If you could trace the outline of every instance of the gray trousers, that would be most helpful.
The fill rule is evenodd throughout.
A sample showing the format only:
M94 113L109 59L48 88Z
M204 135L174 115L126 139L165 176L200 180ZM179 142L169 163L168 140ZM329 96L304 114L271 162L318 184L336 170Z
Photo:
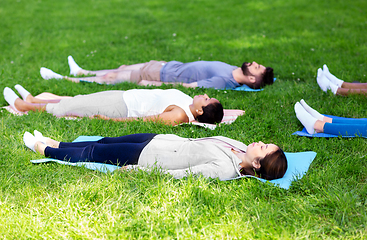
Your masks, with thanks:
M114 90L109 91L105 91L86 95L78 95L74 97L70 98L63 99L58 103L50 103L46 105L46 111L58 117L67 116L76 116L83 117L97 115L102 115L113 118L122 117L127 117L128 112L127 107L124 101L123 96L124 91Z

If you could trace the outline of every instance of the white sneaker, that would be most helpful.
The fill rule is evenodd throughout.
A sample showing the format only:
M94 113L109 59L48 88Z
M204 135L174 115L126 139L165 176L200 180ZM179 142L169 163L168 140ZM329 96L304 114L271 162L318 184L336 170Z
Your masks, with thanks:
M32 150L32 151L36 152L34 147L36 142L37 142L36 138L29 132L25 131L27 132L24 133L23 140L26 146Z
M75 76L77 76L79 71L83 68L80 68L74 60L72 56L70 56L72 55L68 56L68 62L70 70L70 75Z
M38 142L39 141L42 142L44 144L46 144L46 137L43 136L42 133L37 130L34 130L34 136Z
M15 100L19 98L17 94L11 89L9 87L5 87L3 91L3 94L5 99L9 104L11 107L18 111L15 106Z
M43 79L47 80L52 79L62 79L65 78L61 75L56 73L49 69L42 67L41 66L40 73Z

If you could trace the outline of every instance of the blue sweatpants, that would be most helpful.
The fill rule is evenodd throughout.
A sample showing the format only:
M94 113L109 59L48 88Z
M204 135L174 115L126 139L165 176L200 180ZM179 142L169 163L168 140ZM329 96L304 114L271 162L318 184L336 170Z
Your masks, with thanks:
M361 119L345 119L333 118L332 123L325 123L324 128L324 133L333 134L333 135L350 136L354 136L367 137L367 120Z
M45 152L46 157L73 162L95 162L111 164L119 166L128 165L137 165L140 154L143 148L158 134L144 133L142 134L135 134L118 137L106 137L97 141L75 142L67 143L69 142L60 142L59 148L46 147Z

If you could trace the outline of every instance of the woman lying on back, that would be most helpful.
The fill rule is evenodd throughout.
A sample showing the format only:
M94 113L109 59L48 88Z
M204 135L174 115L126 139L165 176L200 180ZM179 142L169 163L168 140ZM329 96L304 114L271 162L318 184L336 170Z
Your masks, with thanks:
M247 146L241 142L222 136L193 139L189 138L184 138L171 134L156 134L146 133L129 135L113 138L105 137L97 141L77 142L59 142L49 138L43 137L41 133L35 130L35 136L28 132L24 134L24 142L27 147L44 155L51 158L73 162L95 162L111 164L121 166L135 165L127 168L146 168L157 167L177 178L181 178L191 174L201 174L206 177L224 179L228 179L244 175L255 175L268 180L280 178L284 175L287 169L287 160L285 154L277 145L260 142L254 142Z
M148 121L162 122L171 125L175 125L195 120L205 123L220 123L224 115L222 105L216 98L209 98L206 94L202 95L198 95L193 98L176 89L160 90L162 89L133 89L125 91L114 90L106 91L85 95L78 95L74 97L62 97L54 95L58 99L48 100L44 100L34 97L25 89L19 85L14 86L21 95L23 99L22 101L13 90L7 87L4 90L4 98L12 107L21 112L32 111L46 111L58 117L68 116L87 117L97 116L106 120L111 119L115 121L131 121L139 118Z

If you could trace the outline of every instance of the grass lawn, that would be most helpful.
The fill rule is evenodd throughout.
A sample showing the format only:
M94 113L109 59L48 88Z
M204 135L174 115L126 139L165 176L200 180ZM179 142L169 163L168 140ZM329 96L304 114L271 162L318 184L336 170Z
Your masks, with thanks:
M61 95L74 95L106 90L139 88L135 84L125 83L112 86L40 79L39 68L45 66L65 75L69 73L66 56L71 55L83 68L92 70L115 68L122 64L131 64L152 60L175 60L186 62L201 60L217 60L239 66L244 61L255 61L274 68L277 82L258 93L215 90L177 88L192 96L205 93L220 100L226 109L244 109L247 113L232 124L211 130L190 125L174 127L142 122L122 123L85 118L78 121L58 119L46 113L32 113L17 118L4 110L0 112L0 238L5 239L154 239L158 238L171 239L367 239L367 145L365 138L307 138L290 135L303 128L294 113L294 104L302 98L320 112L345 117L367 117L367 99L363 96L342 97L322 92L316 82L316 70L326 63L332 73L344 80L366 82L367 54L367 2L363 0L348 1L334 0L269 0L247 1L233 0L221 1L105 0L58 1L44 0L0 0L0 89L20 83L35 95L45 91ZM286 190L251 179L222 182L216 179L197 177L175 180L170 176L157 173L131 172L105 174L85 169L55 164L32 165L29 160L42 157L25 148L22 139L23 133L35 129L60 141L71 141L81 135L117 136L134 133L173 133L183 137L227 136L248 144L254 141L273 142L289 152L314 151L318 153L306 175ZM5 107L6 101L1 96L0 104Z

